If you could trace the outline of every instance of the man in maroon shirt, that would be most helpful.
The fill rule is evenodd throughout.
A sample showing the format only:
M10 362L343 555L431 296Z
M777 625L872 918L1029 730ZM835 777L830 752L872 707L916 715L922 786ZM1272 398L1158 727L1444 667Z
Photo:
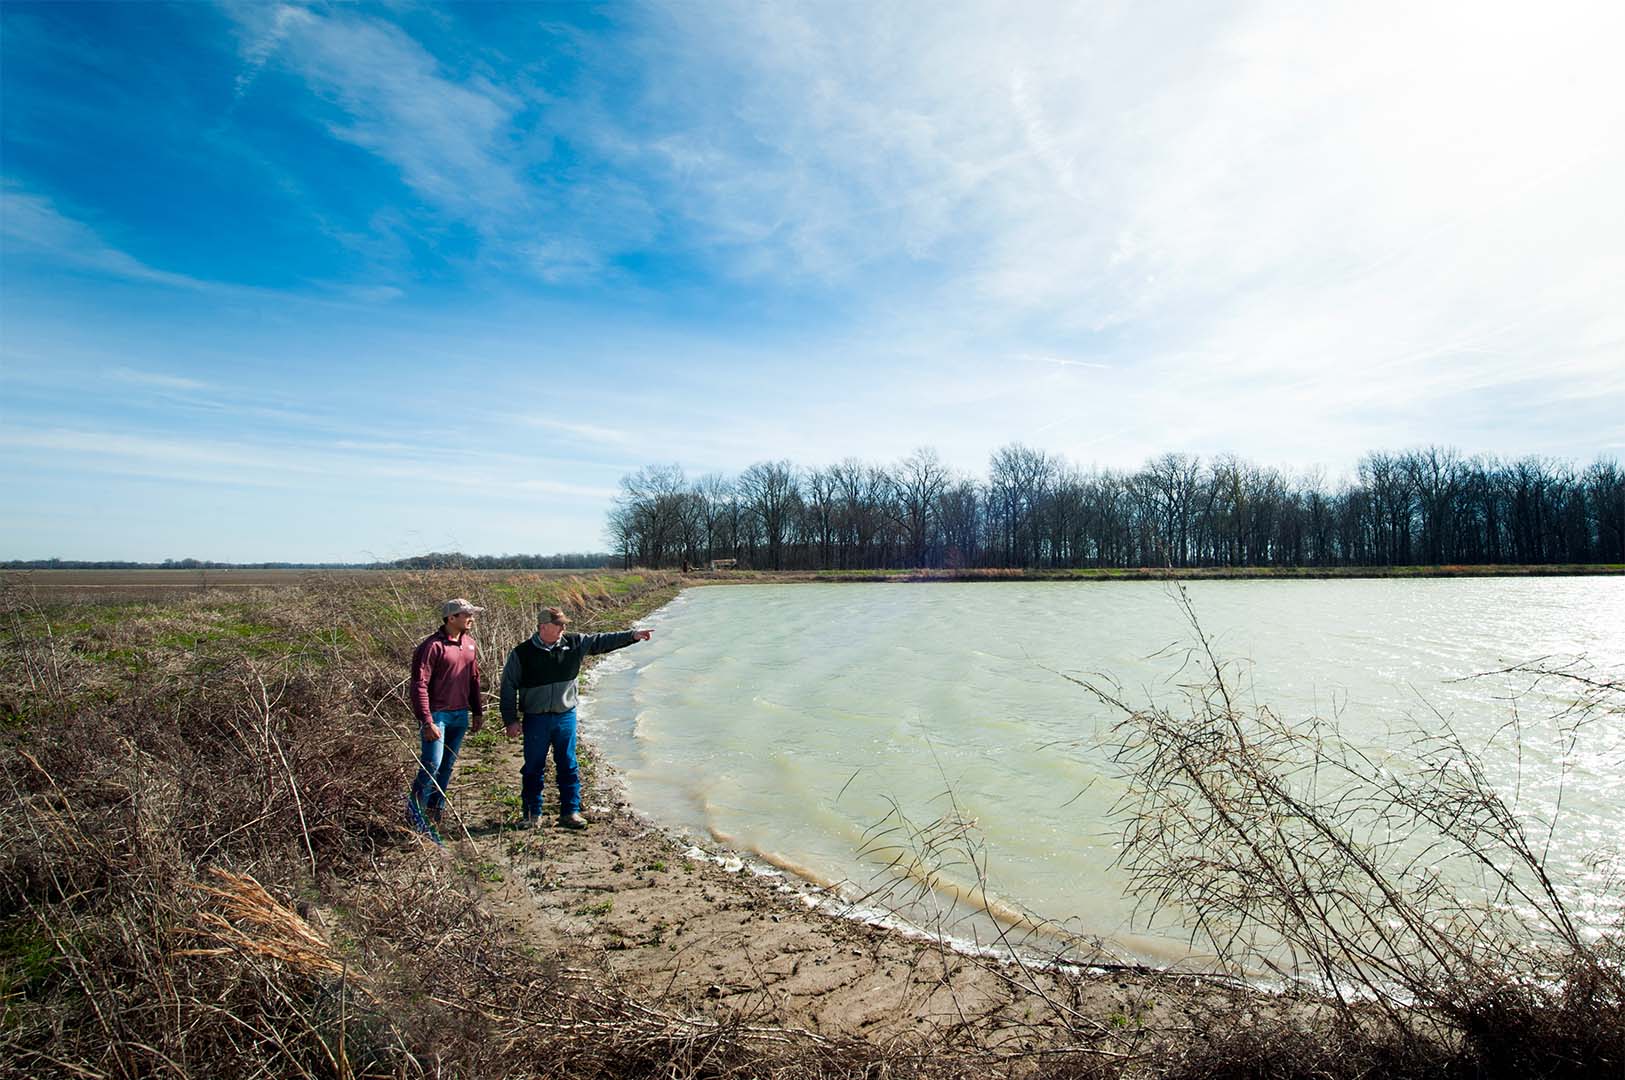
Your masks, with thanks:
M420 766L408 799L408 822L423 832L440 822L453 769L465 735L479 732L483 722L477 646L471 632L476 615L484 610L459 597L441 604L442 627L418 645L411 663L411 699L420 730L421 743Z

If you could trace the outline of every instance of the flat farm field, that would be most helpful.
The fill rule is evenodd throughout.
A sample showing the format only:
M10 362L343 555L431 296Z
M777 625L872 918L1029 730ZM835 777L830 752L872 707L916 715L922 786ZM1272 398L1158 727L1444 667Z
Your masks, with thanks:
M319 585L324 582L379 583L412 571L393 569L333 569L311 568L268 569L124 569L0 570L0 583L53 595L107 592L123 596L162 595L177 590L248 589ZM552 577L583 576L596 573L590 570L550 569L516 571L512 569L457 571L458 578L497 581L518 577Z

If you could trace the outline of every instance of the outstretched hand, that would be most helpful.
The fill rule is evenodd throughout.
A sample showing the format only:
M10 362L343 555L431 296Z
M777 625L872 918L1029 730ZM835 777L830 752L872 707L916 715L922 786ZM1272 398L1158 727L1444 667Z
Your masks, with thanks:
M652 630L648 629L636 629L632 631L636 640L643 641L649 641L652 635Z

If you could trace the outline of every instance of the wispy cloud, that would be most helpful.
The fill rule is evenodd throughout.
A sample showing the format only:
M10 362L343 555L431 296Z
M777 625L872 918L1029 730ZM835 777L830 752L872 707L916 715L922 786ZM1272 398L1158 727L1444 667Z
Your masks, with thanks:
M108 377L118 382L156 388L161 390L187 392L208 390L211 384L200 380L161 372L142 371L126 367L115 367L106 372Z
M134 476L196 484L355 493L359 486L382 485L394 496L400 487L416 494L424 475L439 467L443 451L429 442L414 446L354 440L294 442L271 442L183 435L159 435L140 431L53 426L23 432L0 432L0 445L51 457L57 467L69 459L76 467L96 474ZM516 492L598 500L614 496L614 487L535 475L535 460L520 455L463 450L459 458L469 468L458 490L498 499Z
M1079 368L1103 370L1110 370L1113 365L1100 362L1082 360L1068 357L1037 354L1017 354L1015 359L1045 363L1059 367Z
M535 167L549 158L558 133L543 126L534 111L541 92L512 70L500 72L477 62L456 70L396 23L353 10L245 4L229 7L240 28L241 83L275 62L296 73L327 106L326 129L334 137L378 156L397 169L404 184L435 214L470 227L480 236L479 262L517 269L550 284L592 281L616 275L612 257L648 242L660 227L649 195L637 184L583 162L569 174L550 176Z
M553 432L575 439L579 439L598 444L623 445L630 441L629 433L616 429L592 424L526 416L521 418L521 422L529 426Z
M291 68L338 111L326 124L330 134L380 156L398 168L404 182L432 205L485 222L493 215L518 218L526 211L526 191L505 151L520 100L477 73L462 79L451 78L432 54L398 25L351 10L245 4L227 9L239 20L244 68L239 81L251 79L273 60Z
M396 286L342 282L308 282L306 287L271 289L235 284L162 269L145 262L107 240L93 225L66 213L51 199L7 178L0 186L0 259L36 258L57 266L136 283L178 289L224 297L252 298L335 305L347 303L372 305L390 302L405 294Z
M245 4L232 4L227 7L253 26L243 39L241 50L243 66L236 79L235 94L239 99L249 90L267 63L292 30L308 24L314 16L306 8L293 4L261 4L252 9Z
M213 283L153 267L105 241L92 227L60 212L51 199L30 192L8 180L0 188L0 234L3 238L3 254L10 259L20 255L44 256L58 263L76 267L82 270L134 281L199 290L214 289Z
M347 298L364 304L382 304L400 299L405 295L405 291L397 286L387 285L359 285L347 284L337 286L338 291Z
M593 520L568 546L592 546L614 475L654 460L729 472L762 458L895 460L923 443L968 473L1011 440L1110 466L1174 448L1340 471L1367 449L1424 442L1585 458L1625 437L1625 212L1625 72L1616 61L1625 8L1601 1L1522 10L1450 1L1407 12L1403 34L1364 4L1245 1L1223 7L901 0L883 5L711 0L577 8L225 3L236 38L221 43L197 8L49 5L7 15L7 146L0 210L6 278L3 403L55 442L21 452L71 463L93 494L173 492L176 507L297 499L310 490L377 532L423 517L416 479L433 466L446 415L467 424L470 485L442 512L460 522L540 518ZM93 175L109 159L131 163L116 185Z
M743 275L823 278L882 299L867 317L872 341L937 337L936 353L971 354L1012 337L1062 343L1054 367L1099 363L1136 372L1143 434L1120 443L1123 450L1174 438L1255 447L1280 434L1280 454L1320 453L1340 461L1374 439L1446 438L1451 404L1510 408L1538 382L1576 384L1625 365L1618 345L1625 312L1598 284L1625 278L1625 219L1612 192L1625 188L1625 141L1597 134L1625 129L1625 81L1611 51L1625 31L1625 9L1605 3L1567 5L1533 22L1512 10L1435 4L1397 33L1359 4L1303 12L1268 2L1198 13L1034 3L1015 12L968 6L871 12L739 2L679 8L645 49L660 68L669 135L642 148L668 169L685 215L731 246L717 249ZM1094 391L1032 381L1025 392L1027 414ZM698 122L723 95L743 103L722 131ZM1354 406L1382 412L1381 427L1350 425L1339 414Z
M1398 36L1358 5L1319 11L1311 18L1273 4L1246 5L1193 20L1151 9L1108 13L1065 4L1032 4L1015 13L961 6L918 18L904 6L855 20L849 10L739 2L682 8L646 49L665 70L659 89L697 115L713 108L724 88L745 102L722 131L667 115L673 133L653 145L683 178L691 211L742 238L775 247L815 271L872 260L878 251L929 257L951 242L968 259L957 283L975 282L987 298L1022 310L1073 307L1085 326L1200 298L1211 300L1280 274L1329 276L1406 245L1429 228L1466 226L1522 185L1548 195L1554 178L1573 168L1597 183L1612 174L1592 135L1620 117L1620 78L1606 61L1618 8L1590 4L1574 13L1587 34L1529 34L1526 20L1473 7L1434 7Z

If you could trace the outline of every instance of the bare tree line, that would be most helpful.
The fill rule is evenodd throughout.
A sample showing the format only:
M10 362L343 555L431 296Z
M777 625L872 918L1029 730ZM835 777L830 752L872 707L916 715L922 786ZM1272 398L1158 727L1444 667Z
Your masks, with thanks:
M1291 473L1226 454L1207 459L1180 453L1162 454L1135 471L1077 467L1056 455L1015 443L993 453L985 480L956 474L926 447L889 466L849 459L824 467L802 468L786 460L756 462L734 477L712 474L691 481L677 465L649 466L624 477L605 531L612 550L628 565L661 567L726 558L757 569L1196 567L1289 567L1625 563L1625 469L1604 457L1585 467L1546 457L1505 460L1438 447L1366 454L1352 476L1332 486L1321 472Z

